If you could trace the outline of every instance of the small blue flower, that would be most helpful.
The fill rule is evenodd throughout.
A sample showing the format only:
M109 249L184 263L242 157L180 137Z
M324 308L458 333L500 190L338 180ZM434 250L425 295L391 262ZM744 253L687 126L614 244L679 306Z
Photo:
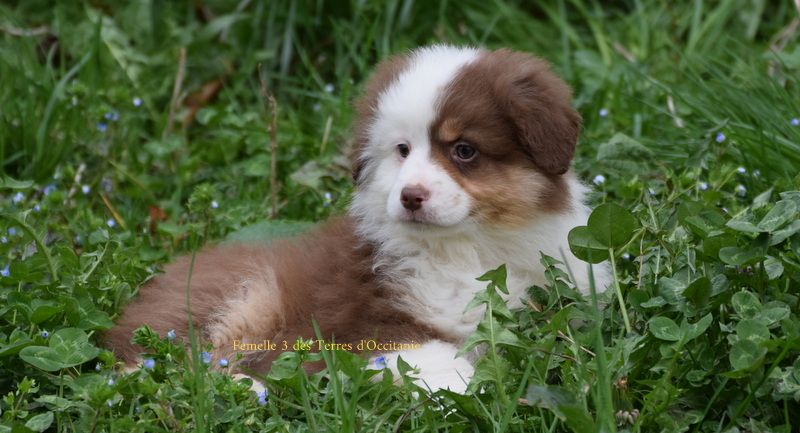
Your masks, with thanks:
M7 230L8 235L11 236L15 236L17 233L17 229L14 227L9 227Z
M80 235L76 235L74 238L74 242L77 246L81 246L82 244L82 239Z
M744 185L740 184L735 188L735 190L736 194L742 197L743 197L746 195L747 191L746 187Z
M113 218L109 218L106 223L108 227L112 228L116 226L116 222Z
M609 112L609 110L605 108L601 108L598 113L601 118L604 118L608 116Z
M223 358L218 361L218 365L223 368L228 367L229 363L227 359Z
M176 338L176 334L175 330L169 330L166 335L167 339L169 340L173 340Z
M329 83L324 86L324 90L328 93L333 93L335 89L334 85L330 83Z
M40 334L42 338L47 339L49 336L49 332L45 330L43 332L42 330L41 334Z
M99 122L96 124L96 128L99 132L104 133L107 129L107 124L104 122Z
M98 362L97 364L96 362L95 370L99 372L102 370L102 364Z
M605 183L606 179L602 174L598 174L600 175L595 176L593 180L593 183L596 185L601 185Z
M0 236L0 243L4 244L8 243L8 238L6 236L2 236L1 238Z
M623 259L627 261L628 261L632 258L631 257L629 253L623 253L622 256Z
M699 182L698 187L701 191L706 191L709 187L708 183L704 182Z
M101 186L103 190L107 192L111 192L113 188L113 185L111 180L107 178L103 178L101 181Z
M792 126L796 126L800 125L800 119L796 118L792 118L790 122L790 123Z
M212 360L212 356L209 352L205 351L201 353L202 362L205 364L210 364Z
M119 113L116 111L109 111L111 112L107 112L103 115L106 120L117 121L119 118Z
M12 198L12 202L15 204L17 204L23 201L25 198L24 194L20 192L17 192Z
M134 97L132 101L133 105L136 107L140 107L142 104L142 99L138 97Z
M9 264L6 264L6 266L4 268L0 269L0 276L5 277L9 277L10 275Z
M115 380L113 378L109 378L107 383L109 387L110 386L113 386L115 384Z
M718 133L717 133L715 138L716 142L721 143L725 141L726 139L726 137L724 133L720 132Z
M39 204L35 204L33 208L34 212L40 212L41 208Z
M386 368L387 366L387 362L385 357L383 356L377 356L374 361L377 368L382 369Z
M84 195L88 195L90 193L91 189L92 188L88 185L82 185L81 190Z
M211 204L211 208L213 209L217 209L219 206L218 202L216 200L212 200Z
M43 189L43 193L45 196L49 196L48 195L56 190L56 186L53 184L49 184Z
M740 174L746 174L747 170L743 167L741 166L737 168L737 172Z
M143 361L143 365L145 369L154 369L155 367L156 362L152 358L148 358Z
M264 390L256 393L258 398L258 404L262 406L266 405L269 394L268 390L266 389Z

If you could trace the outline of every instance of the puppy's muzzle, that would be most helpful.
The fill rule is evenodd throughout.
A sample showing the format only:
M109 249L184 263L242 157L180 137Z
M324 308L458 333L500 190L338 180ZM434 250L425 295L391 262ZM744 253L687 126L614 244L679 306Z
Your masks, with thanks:
M400 199L404 208L413 211L419 210L422 206L424 201L428 200L430 196L430 191L420 185L413 185L411 186L407 186L402 189Z

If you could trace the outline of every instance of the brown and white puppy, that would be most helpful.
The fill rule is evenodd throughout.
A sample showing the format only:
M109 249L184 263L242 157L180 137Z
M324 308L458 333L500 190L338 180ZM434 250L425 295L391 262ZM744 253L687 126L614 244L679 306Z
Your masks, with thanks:
M588 210L582 202L585 189L568 170L579 134L580 118L570 104L571 89L551 72L546 62L523 53L436 45L390 58L379 65L358 102L354 167L355 193L347 216L335 218L303 237L269 246L219 246L198 253L190 285L194 324L214 346L213 359L230 359L232 372L241 367L266 373L278 353L299 338L316 339L310 319L315 318L324 337L355 349L360 341L421 344L418 348L382 354L389 368L395 371L397 356L419 369L419 380L431 388L463 391L473 371L471 360L454 356L483 315L479 309L465 311L466 304L486 285L474 279L485 271L506 263L509 271L507 300L512 307L520 307L527 287L545 282L539 252L560 258L563 250L581 288L588 287L584 264L570 254L566 235L571 228L587 223ZM106 336L107 343L123 361L134 362L139 352L130 342L132 330L146 323L162 334L172 330L185 337L188 324L184 305L189 259L185 257L166 267L164 274L148 282ZM232 365L239 347L267 340L279 343L277 350L245 351L239 365ZM598 287L605 287L608 277L602 268L596 275Z

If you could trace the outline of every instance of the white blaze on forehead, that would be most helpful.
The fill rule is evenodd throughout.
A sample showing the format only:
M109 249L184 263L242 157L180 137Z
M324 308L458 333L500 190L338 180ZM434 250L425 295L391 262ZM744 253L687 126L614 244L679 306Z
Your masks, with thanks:
M398 77L379 97L375 122L370 129L370 138L372 143L391 143L395 140L404 140L413 146L422 143L428 143L427 129L436 116L437 102L443 90L463 67L477 58L480 52L473 48L460 48L443 45L438 45L414 51L410 56L407 68Z

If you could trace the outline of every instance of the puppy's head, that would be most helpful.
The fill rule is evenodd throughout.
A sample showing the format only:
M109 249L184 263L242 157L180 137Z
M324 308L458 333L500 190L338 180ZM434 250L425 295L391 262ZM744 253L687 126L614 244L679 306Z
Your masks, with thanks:
M492 51L444 46L434 46L391 58L380 64L366 86L364 94L357 103L356 140L353 169L356 191L352 211L363 219L379 224L389 224L416 230L448 227L450 231L475 224L510 227L528 224L539 214L566 211L570 205L569 191L562 176L568 169L573 156L580 126L580 117L570 106L571 92L567 85L551 72L546 62L526 54L504 50Z

